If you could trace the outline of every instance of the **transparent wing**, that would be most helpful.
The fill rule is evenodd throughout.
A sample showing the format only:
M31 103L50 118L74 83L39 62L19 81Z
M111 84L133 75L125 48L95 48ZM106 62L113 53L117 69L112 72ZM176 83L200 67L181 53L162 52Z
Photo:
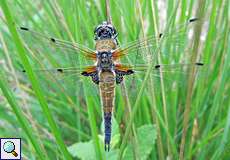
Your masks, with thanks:
M96 58L96 52L93 50L92 50L85 46L78 43L73 43L68 41L62 40L52 37L46 35L29 29L29 28L24 27L20 27L19 30L22 33L26 34L30 34L31 37L35 38L34 43L37 44L37 42L41 41L45 42L42 44L48 44L54 46L52 47L57 47L57 48L69 51L69 52L66 53L73 53L82 55L87 58L95 60Z
M127 71L131 70L134 72L134 76L138 75L137 76L145 74L150 68L150 75L152 75L154 77L159 78L161 77L160 73L163 73L163 75L170 79L174 79L174 76L180 75L185 76L191 74L192 74L192 70L193 68L196 72L197 73L202 76L204 72L203 72L205 69L205 67L203 63L198 62L196 63L187 63L169 64L158 64L151 66L146 65L142 64L131 65L127 64L118 64L119 67L116 68L122 71ZM125 78L127 77L129 76L125 76Z
M132 66L134 65L125 65L122 67L127 69L125 70L133 70L134 74L127 76L124 77L126 83L130 90L130 91L135 92L141 86L147 72L149 68L150 70L149 79L150 78L150 76L153 81L154 87L158 93L159 92L161 91L161 84L160 86L161 80L163 80L165 87L166 85L165 90L170 90L173 88L175 89L176 86L181 87L187 85L186 81L187 82L189 75L194 75L198 79L203 78L207 76L205 72L206 66L202 63L199 62L195 63L188 63L168 64L161 64L153 65L152 68L147 65L141 65L143 64Z
M140 39L129 43L125 45L123 45L114 51L113 56L114 59L117 59L129 54L138 52L141 53L142 53L143 50L146 51L146 49L153 49L157 47L158 46L158 42L163 39L167 39L168 43L172 43L176 44L181 45L180 43L184 43L185 42L181 42L180 37L186 34L185 30L188 26L190 24L198 20L196 18L192 18L194 19L191 19L187 22L177 26L177 27L171 30L166 33L160 33L157 37L155 36L150 36L146 38Z
M45 79L48 79L54 82L60 82L67 79L72 79L76 81L77 78L77 81L81 80L82 75L83 71L85 74L85 72L89 73L97 71L96 70L96 66L86 66L82 67L72 67L60 68L53 68L45 69L47 68L41 69L33 69L34 72L40 76L38 77L45 76ZM26 70L22 70L23 73L26 73Z
M169 71L176 72L176 71L192 69L193 67L198 68L204 67L203 66L204 64L200 62L195 62L197 63L186 63L170 64L157 64L152 66L151 71L156 72L156 71L159 72L159 71L161 72L165 72ZM149 67L148 65L137 64L137 65L132 66L128 66L128 65L126 66L134 70L135 71L147 71Z
M61 67L55 68L51 68L33 69L33 70L36 74L42 88L42 89L47 91L45 93L47 100L57 102L62 102L62 99L66 99L68 102L70 106L74 107L76 98L79 99L84 100L81 98L85 95L84 94L80 94L80 96L73 96L71 95L76 95L76 93L82 93L83 91L83 81L90 81L91 83L91 78L83 77L82 72L88 71L92 71L94 67L95 66L86 66L84 67L67 67L65 68ZM26 87L30 88L30 82L28 82L28 78L26 78L26 71L22 69L21 74L23 74L23 80ZM90 87L97 87L92 82ZM96 89L92 89L93 91L97 92ZM56 99L53 99L54 96L56 96ZM96 95L98 94L96 93L91 93Z

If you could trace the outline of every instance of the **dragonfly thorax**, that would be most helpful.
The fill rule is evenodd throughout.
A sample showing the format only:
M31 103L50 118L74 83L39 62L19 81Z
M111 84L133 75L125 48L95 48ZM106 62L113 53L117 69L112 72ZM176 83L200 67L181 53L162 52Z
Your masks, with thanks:
M99 70L104 71L112 71L114 65L113 63L112 56L112 52L108 51L103 51L105 52L98 52L97 55L97 66Z

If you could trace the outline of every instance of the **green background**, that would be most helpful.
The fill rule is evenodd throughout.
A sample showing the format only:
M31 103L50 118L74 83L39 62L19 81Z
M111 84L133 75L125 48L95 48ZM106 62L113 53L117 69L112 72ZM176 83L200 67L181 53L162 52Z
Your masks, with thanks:
M110 152L104 152L103 139L102 111L98 88L89 78L83 77L78 74L56 74L48 72L38 72L38 69L68 67L79 67L94 64L75 52L54 47L41 38L37 38L32 35L23 33L18 30L21 25L43 34L72 42L77 42L94 50L94 28L107 19L105 1L96 0L1 0L0 19L0 64L1 68L0 81L0 137L22 137L22 151L24 159L144 159L228 159L230 155L229 145L230 111L230 85L229 81L230 57L230 35L229 0L197 0L179 1L173 0L167 1L141 0L110 0L110 13L113 24L119 33L118 38L121 46L138 39L150 36L158 37L159 33L163 33L163 40L154 39L148 43L149 50L144 47L131 53L120 61L123 63L134 64L143 64L147 66L146 70L125 78L124 83L116 86L116 96L113 123L113 132ZM153 70L153 66L159 64L193 64L200 61L205 65L197 69L191 65L166 65L162 70L162 74ZM188 25L188 20L195 17L199 19ZM25 69L26 73L21 72Z

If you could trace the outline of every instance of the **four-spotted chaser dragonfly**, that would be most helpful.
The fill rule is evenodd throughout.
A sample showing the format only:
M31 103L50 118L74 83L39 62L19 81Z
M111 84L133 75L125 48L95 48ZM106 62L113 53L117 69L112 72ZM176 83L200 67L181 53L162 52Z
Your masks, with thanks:
M189 24L197 20L198 19L194 18L172 31L168 33L160 34L158 37L152 36L134 41L125 45L118 46L118 34L114 26L106 22L104 22L96 27L94 32L95 36L95 50L90 49L87 47L80 44L62 40L50 37L25 27L20 27L20 31L32 34L30 35L41 39L48 43L50 43L55 46L62 49L69 49L69 51L83 56L87 59L93 60L96 64L80 68L76 67L65 68L47 69L47 70L51 72L58 72L62 74L69 73L79 73L83 76L90 77L95 84L99 86L100 96L104 113L104 138L105 150L110 151L111 131L111 119L113 111L115 98L115 86L119 84L123 81L124 76L132 75L140 71L147 70L148 65L144 64L133 64L135 65L124 64L120 62L121 58L132 53L144 51L148 51L154 48L157 48L159 41L163 38L173 36L169 33L172 33L176 35L180 34L180 31L185 29ZM202 63L198 62L193 64L171 64L173 65L156 64L152 66L152 71L163 71L168 68L174 69L180 66L192 67L201 66L204 64ZM35 71L47 71L45 69L38 70Z

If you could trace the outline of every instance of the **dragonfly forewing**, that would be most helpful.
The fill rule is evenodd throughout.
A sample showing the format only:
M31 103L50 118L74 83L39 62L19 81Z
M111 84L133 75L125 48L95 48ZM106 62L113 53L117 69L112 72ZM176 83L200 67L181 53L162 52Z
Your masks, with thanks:
M175 46L183 46L185 43L185 41L181 41L181 38L184 37L188 36L187 28L193 23L198 20L195 18L193 19L188 20L188 22L182 24L167 32L163 33L161 33L157 36L153 35L154 36L149 36L145 38L142 38L132 42L122 45L114 51L114 56L113 54L114 59L117 59L130 54L134 53L141 54L144 56L147 54L142 54L144 52L148 52L146 51L151 50L153 51L151 52L155 54L154 50L159 46L159 42L164 43L164 40L168 42L166 43Z
M19 30L22 34L23 32L25 37L26 35L24 34L28 34L30 35L30 40L33 40L37 46L38 45L40 44L36 43L37 42L41 41L43 45L49 45L53 47L59 48L60 49L69 51L66 53L70 53L79 54L87 58L95 60L96 58L96 54L94 50L90 49L87 47L78 43L74 42L75 43L68 41L63 40L53 37L49 36L39 32L37 32L25 27L20 27ZM35 39L31 39L32 37ZM31 43L30 41L29 43Z

